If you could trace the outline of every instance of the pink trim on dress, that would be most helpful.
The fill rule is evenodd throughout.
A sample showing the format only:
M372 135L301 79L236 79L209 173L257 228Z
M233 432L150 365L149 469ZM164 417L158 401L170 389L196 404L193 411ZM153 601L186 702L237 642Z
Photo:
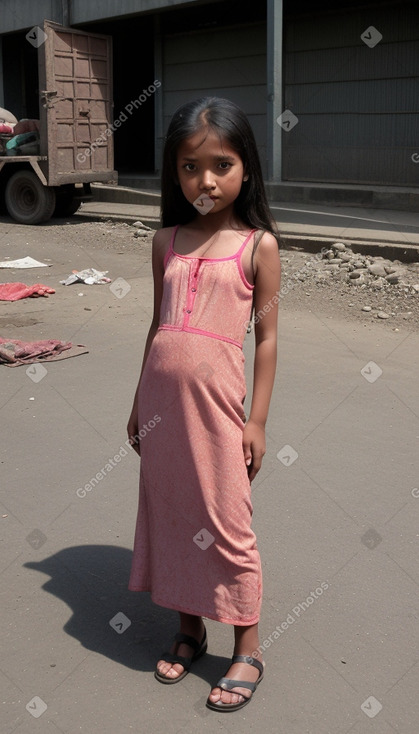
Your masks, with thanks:
M197 260L204 260L212 262L217 262L231 260L238 258L241 254L243 250L250 238L258 229L253 229L246 238L236 253L230 256L222 258L212 258L200 256L194 256L182 255L174 251L173 247L176 233L180 225L176 225L173 232L168 251L166 255L170 253L182 259Z
M174 253L173 246L176 233L180 225L176 225L173 229L173 230L170 242L169 247L165 255L163 263L164 269L166 269L167 263L169 259L170 255Z
M229 337L186 325L187 326L177 326L169 324L163 324L158 326L158 330L171 330L171 331L195 333L215 339L225 341L239 347L241 350L242 348L241 343Z

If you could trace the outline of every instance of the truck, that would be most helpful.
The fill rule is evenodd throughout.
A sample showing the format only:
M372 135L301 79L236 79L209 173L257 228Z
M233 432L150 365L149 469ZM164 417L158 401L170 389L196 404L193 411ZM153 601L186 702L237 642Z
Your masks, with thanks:
M39 87L39 148L36 154L0 155L0 211L5 211L16 221L23 224L35 224L46 222L52 216L69 216L79 209L81 202L92 198L91 182L117 183L117 173L114 169L113 150L112 37L65 27L45 19L42 27L36 26L25 37L37 48Z

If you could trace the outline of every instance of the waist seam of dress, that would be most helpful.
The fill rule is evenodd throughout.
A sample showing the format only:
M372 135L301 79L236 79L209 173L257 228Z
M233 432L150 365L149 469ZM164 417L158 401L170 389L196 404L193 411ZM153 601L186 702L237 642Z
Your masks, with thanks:
M242 345L238 341L234 340L229 337L217 334L200 329L188 326L176 326L169 324L162 324L158 326L158 330L165 330L181 332L194 333L203 336L205 336L230 343L242 350Z

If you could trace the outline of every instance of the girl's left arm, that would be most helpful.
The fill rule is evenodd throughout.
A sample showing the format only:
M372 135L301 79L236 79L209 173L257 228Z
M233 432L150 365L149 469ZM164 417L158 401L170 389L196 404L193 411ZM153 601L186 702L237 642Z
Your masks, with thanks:
M265 233L260 241L254 257L255 279L254 297L255 313L255 350L253 392L249 418L244 428L243 435L243 448L245 462L248 468L249 480L253 480L260 468L266 450L265 429L275 376L277 355L277 329L280 280L280 261L277 240L269 233Z

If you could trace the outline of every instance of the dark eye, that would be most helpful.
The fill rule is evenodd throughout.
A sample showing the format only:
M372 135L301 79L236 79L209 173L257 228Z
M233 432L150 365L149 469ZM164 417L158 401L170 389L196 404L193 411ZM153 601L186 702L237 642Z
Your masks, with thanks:
M224 170L228 170L231 166L231 164L230 163L226 161L223 161L219 164L223 171Z
M195 169L195 165L191 163L186 163L188 164L185 164L184 168L189 172L193 171Z

